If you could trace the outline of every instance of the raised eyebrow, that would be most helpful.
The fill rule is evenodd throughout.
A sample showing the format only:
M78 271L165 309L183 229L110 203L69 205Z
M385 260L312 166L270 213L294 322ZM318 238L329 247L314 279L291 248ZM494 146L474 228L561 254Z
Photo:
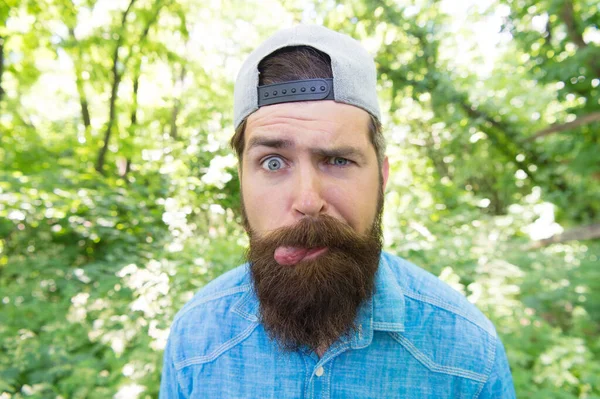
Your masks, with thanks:
M261 147L259 146L274 148L279 149L295 147L295 143L291 140L284 139L270 138L263 137L257 136L259 137L254 137L250 139L248 146L248 151L256 147Z

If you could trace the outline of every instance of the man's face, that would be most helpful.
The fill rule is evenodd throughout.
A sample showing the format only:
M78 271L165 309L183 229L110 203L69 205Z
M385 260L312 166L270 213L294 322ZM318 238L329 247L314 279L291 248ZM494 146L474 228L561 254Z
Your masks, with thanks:
M245 146L241 175L245 226L251 239L248 254L255 291L260 302L261 320L267 332L285 349L297 349L304 347L314 350L328 346L343 335L353 330L358 306L372 294L381 246L381 228L382 194L388 173L387 158L379 171L375 150L368 137L369 114L355 107L327 101L322 102L283 104L262 108L248 118L245 134Z
M261 108L248 118L245 133L245 144L241 169L241 180L243 200L248 224L256 234L262 234L284 226L290 226L307 216L329 215L345 223L358 233L363 234L370 228L376 215L379 193L387 183L388 166L387 158L379 171L375 149L368 136L369 114L365 111L356 107L331 101L315 101L309 102L280 104ZM382 188L380 180L380 172L383 182Z

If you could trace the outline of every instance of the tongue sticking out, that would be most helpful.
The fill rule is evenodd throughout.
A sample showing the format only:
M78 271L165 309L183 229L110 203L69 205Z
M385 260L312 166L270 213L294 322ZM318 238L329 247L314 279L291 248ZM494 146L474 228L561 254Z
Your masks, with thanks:
M325 248L312 248L290 247L282 247L277 248L274 253L274 259L281 265L294 265L298 263L304 259L312 257L312 255L317 255L327 249Z

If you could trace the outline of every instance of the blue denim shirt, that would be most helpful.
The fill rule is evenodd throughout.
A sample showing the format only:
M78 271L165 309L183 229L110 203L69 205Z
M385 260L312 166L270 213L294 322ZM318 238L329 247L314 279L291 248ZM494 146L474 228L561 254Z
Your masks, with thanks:
M315 353L283 352L268 337L259 321L259 303L253 291L247 265L241 266L221 276L203 288L175 317L165 351L160 394L161 399L188 398L388 398L425 399L430 398L495 399L516 397L504 349L490 321L460 294L429 273L398 257L382 252L374 296L360 307L357 318L358 329L353 336L338 340L319 358Z

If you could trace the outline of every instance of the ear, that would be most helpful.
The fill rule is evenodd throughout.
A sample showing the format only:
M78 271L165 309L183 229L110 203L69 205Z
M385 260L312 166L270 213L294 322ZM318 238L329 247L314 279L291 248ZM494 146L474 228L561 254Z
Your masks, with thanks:
M382 166L382 170L381 171L383 179L383 183L382 192L385 192L385 190L387 183L389 175L389 161L387 155L384 159Z

